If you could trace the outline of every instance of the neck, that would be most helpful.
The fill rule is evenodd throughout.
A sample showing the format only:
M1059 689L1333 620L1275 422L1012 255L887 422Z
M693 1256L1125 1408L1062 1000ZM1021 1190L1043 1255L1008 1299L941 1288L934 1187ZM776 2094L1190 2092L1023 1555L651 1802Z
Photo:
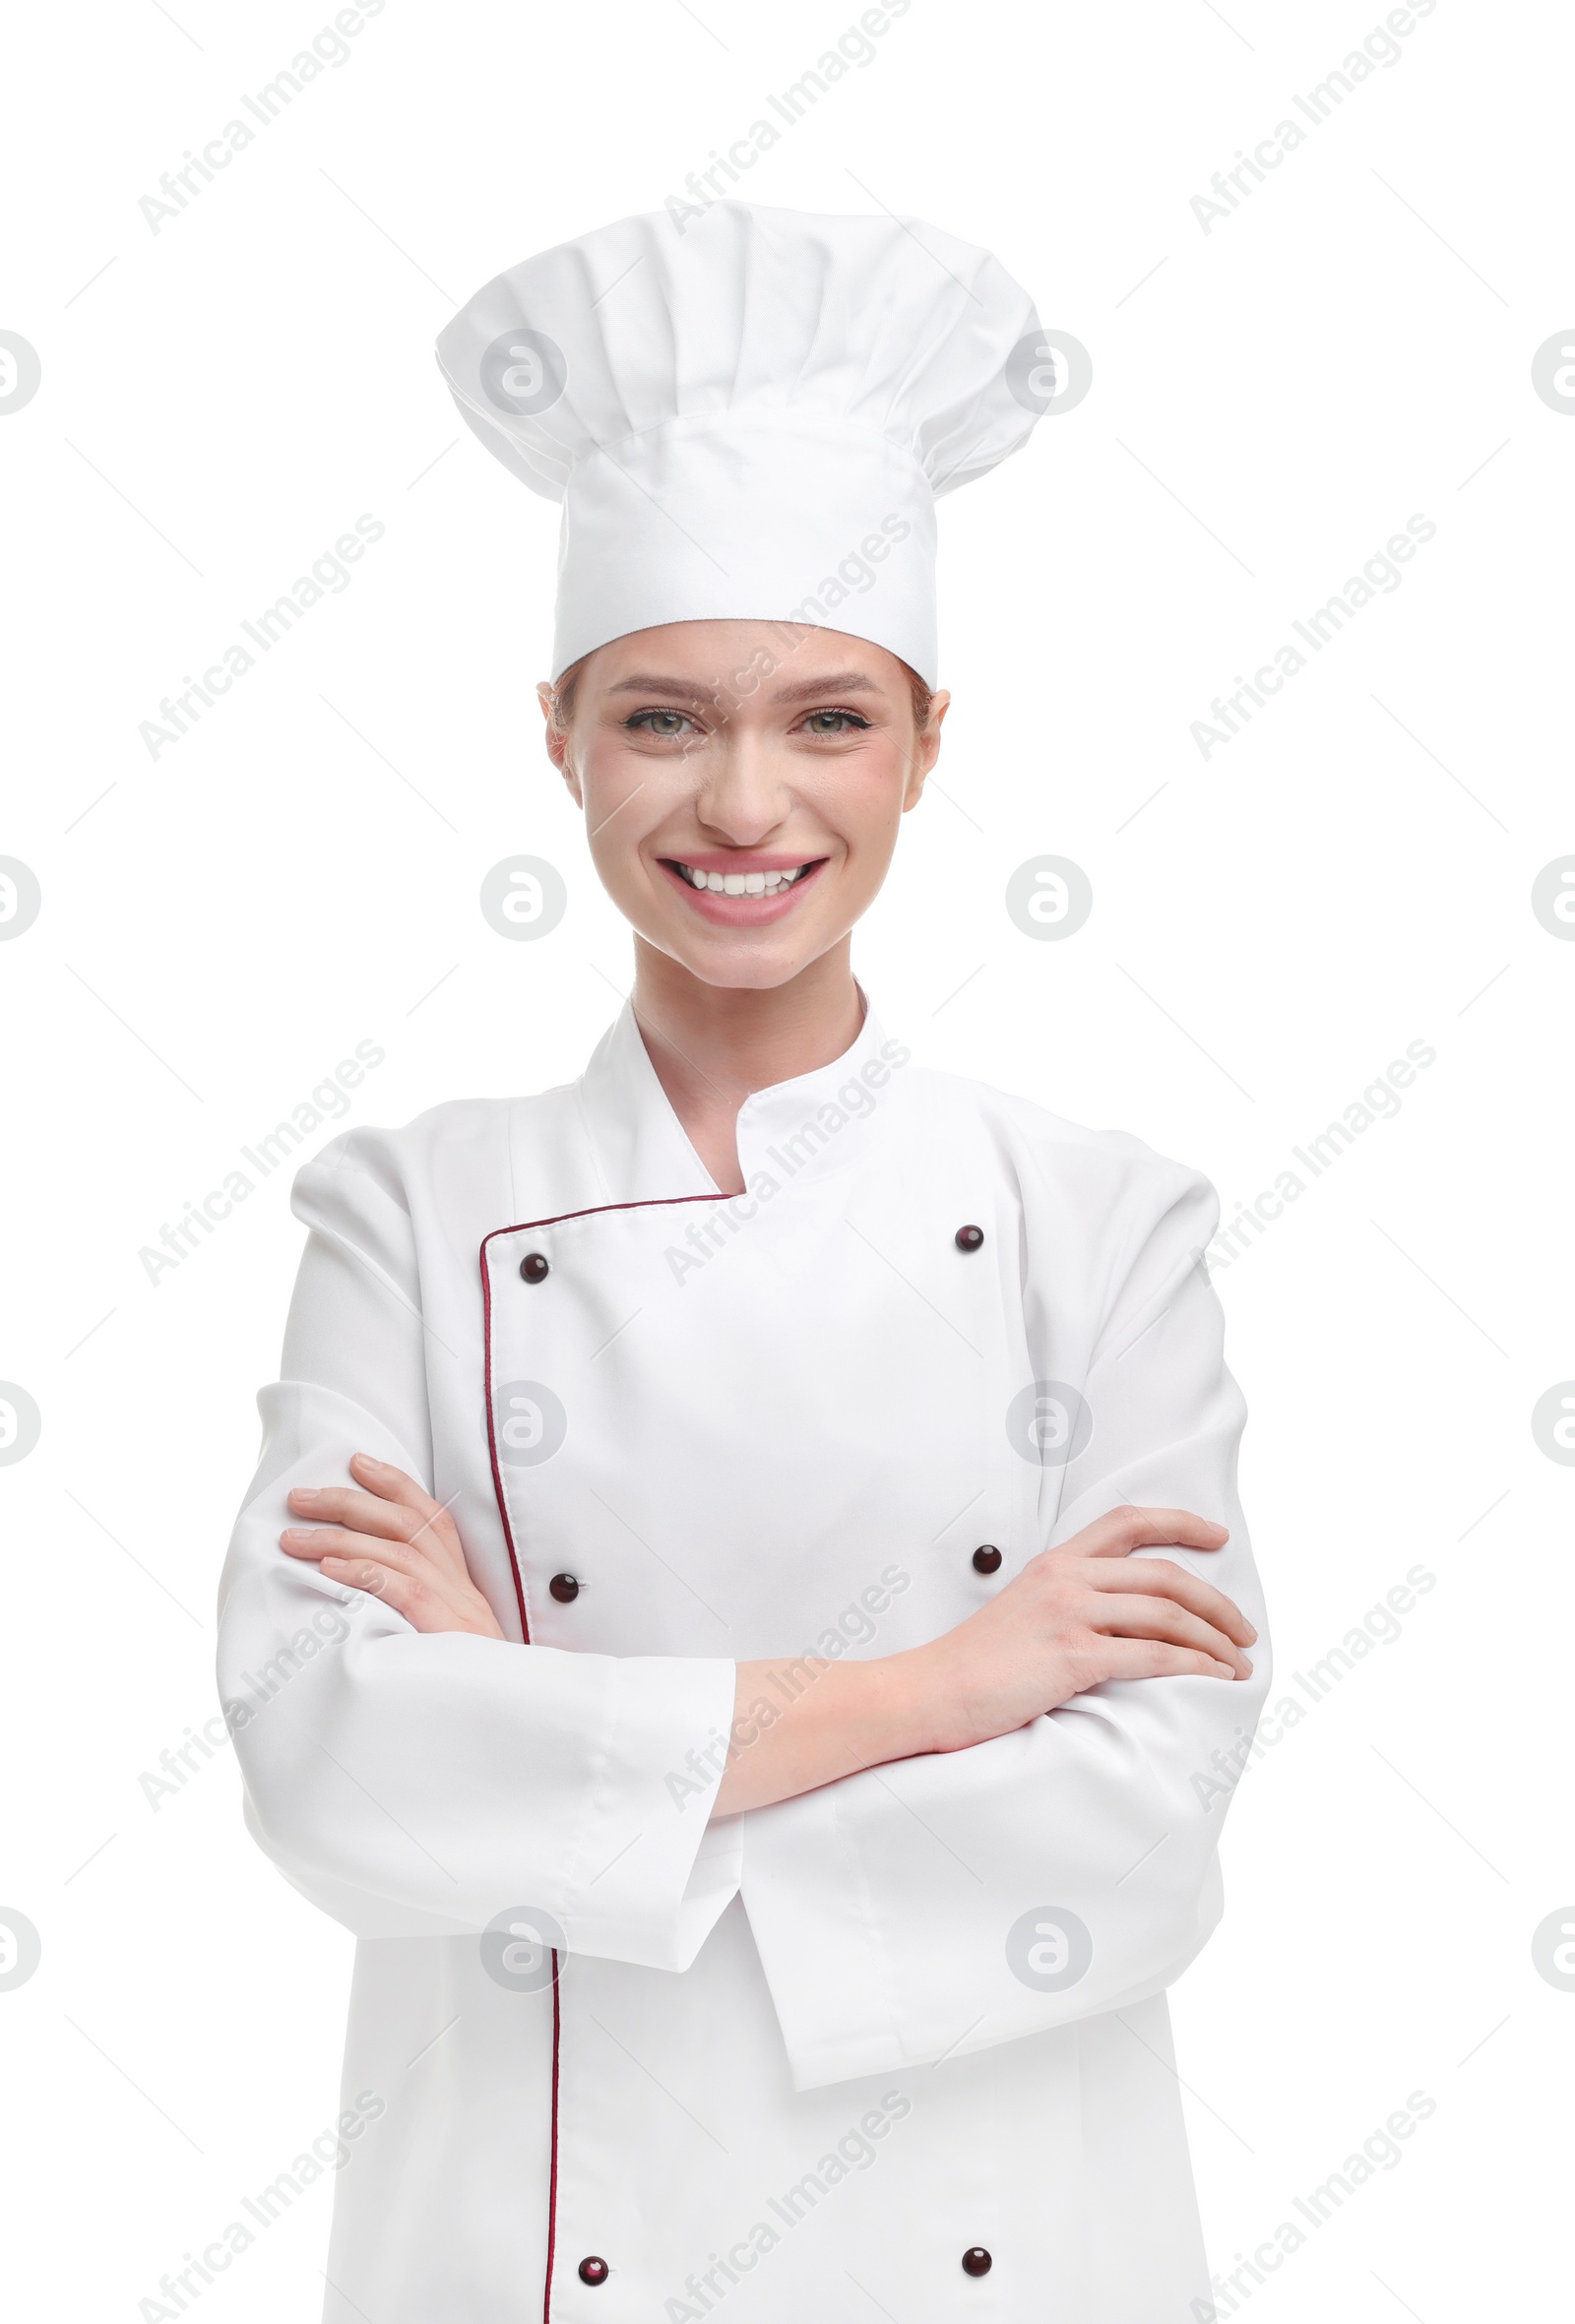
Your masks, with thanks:
M863 1019L863 1004L852 974L849 936L781 987L761 990L711 986L637 935L633 1010L654 1069L685 1132L720 1188L728 1193L740 1187L735 1142L736 1113L747 1096L833 1063L855 1040Z

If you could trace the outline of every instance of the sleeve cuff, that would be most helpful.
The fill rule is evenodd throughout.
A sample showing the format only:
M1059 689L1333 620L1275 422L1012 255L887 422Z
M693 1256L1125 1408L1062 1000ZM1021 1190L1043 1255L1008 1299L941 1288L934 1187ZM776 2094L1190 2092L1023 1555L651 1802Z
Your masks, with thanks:
M730 1662L633 1658L608 1661L603 1750L588 1797L585 1829L566 1886L563 1925L568 1949L671 1971L687 1970L739 1884L742 1849L740 1818L709 1823L724 1767L723 1748L733 1712L736 1667Z

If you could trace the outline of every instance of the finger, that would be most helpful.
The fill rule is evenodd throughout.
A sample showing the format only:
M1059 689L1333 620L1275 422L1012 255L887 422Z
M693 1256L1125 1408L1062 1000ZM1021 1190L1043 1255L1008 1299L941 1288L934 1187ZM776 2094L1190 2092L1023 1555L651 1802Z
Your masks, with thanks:
M306 1560L346 1559L361 1562L372 1559L411 1579L431 1578L432 1568L420 1549L409 1543L370 1537L346 1527L287 1528L279 1538L287 1554Z
M384 1540L410 1540L422 1523L408 1507L349 1487L295 1487L287 1494L291 1511L316 1523L340 1525L362 1535Z
M379 1586L357 1578L352 1585L384 1598L423 1631L484 1627L494 1620L486 1608L479 1626L474 1618L486 1602L466 1575L456 1576L445 1562L429 1553L423 1542L388 1541L340 1527L287 1529L280 1539L288 1555L319 1562L322 1573L330 1579L381 1569L387 1579Z
M376 1496L373 1491L343 1487L295 1487L288 1496L292 1513L312 1519L346 1524L358 1532L382 1539L413 1541L437 1550L449 1568L458 1571L464 1560L458 1535L445 1505L436 1502L401 1471L388 1472L405 1489L399 1499ZM366 1460L365 1456L355 1455L351 1463ZM378 1466L367 1461L368 1471Z
M379 1461L364 1453L356 1452L349 1457L348 1466L356 1481L383 1499L416 1512L420 1520L429 1521L441 1513L441 1505L416 1480L394 1465Z
M1176 1675L1194 1675L1230 1680L1244 1675L1229 1664L1208 1654L1165 1641L1111 1638L1104 1642L1100 1654L1101 1673L1091 1684L1101 1683L1103 1679L1144 1678Z
M375 1555L323 1555L320 1567L326 1578L380 1600L402 1615L419 1633L471 1634L502 1641L505 1635L484 1598L472 1592L471 1603L457 1603L431 1566L411 1575L388 1563L388 1553L380 1547Z
M416 1617L424 1608L427 1595L416 1580L386 1565L379 1559L353 1555L324 1555L321 1568L326 1577L376 1598L391 1606L417 1627L425 1627Z
M349 1456L347 1465L356 1481L381 1498L415 1511L421 1519L428 1520L438 1513L441 1505L407 1472L362 1452L355 1452Z
M1228 1634L1240 1646L1256 1643L1257 1630L1230 1599L1197 1575L1166 1560L1144 1556L1128 1564L1105 1560L1091 1563L1085 1570L1089 1587L1112 1594L1129 1593L1169 1596Z
M1121 1507L1094 1520L1069 1541L1059 1545L1062 1549L1075 1548L1080 1555L1121 1557L1140 1547L1173 1546L1205 1550L1219 1549L1228 1539L1228 1528L1181 1509Z
M399 1467L358 1450L348 1455L346 1464L352 1475L365 1481L382 1496L398 1500L415 1499L431 1505L430 1498L416 1479Z
M467 1573L463 1548L447 1503L439 1502L409 1475L393 1465L377 1461L373 1457L358 1452L350 1457L350 1471L373 1491L414 1513L419 1522L408 1538L430 1540L459 1574Z
M1096 1618L1094 1625L1102 1634L1138 1639L1158 1639L1207 1654L1213 1659L1228 1663L1236 1676L1249 1676L1252 1664L1228 1634L1166 1600L1127 1597L1101 1602L1113 1609L1107 1619Z
M1195 1650L1229 1664L1235 1676L1249 1676L1252 1665L1228 1634L1168 1599L1124 1595L1101 1597L1090 1625L1106 1636L1166 1641Z

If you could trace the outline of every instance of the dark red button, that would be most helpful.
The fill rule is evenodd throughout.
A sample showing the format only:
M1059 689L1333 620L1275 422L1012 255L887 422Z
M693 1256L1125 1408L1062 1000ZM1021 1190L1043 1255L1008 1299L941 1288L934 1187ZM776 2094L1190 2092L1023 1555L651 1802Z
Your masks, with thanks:
M581 2281L589 2286L599 2286L605 2283L610 2272L608 2265L604 2259L595 2255L584 2258L579 2264L578 2273Z
M545 1279L549 1272L549 1264L545 1256L537 1252L529 1253L522 1261L519 1272L525 1282L536 1285Z
M956 1246L964 1252L976 1251L982 1246L984 1239L983 1230L976 1225L965 1225L957 1229L954 1239Z
M1002 1554L998 1546L986 1544L978 1547L973 1552L972 1562L976 1570L982 1575L992 1574L999 1570L1002 1562Z
M975 2277L981 2277L989 2272L993 2264L991 2254L982 2247L972 2247L963 2254L962 2263L964 2271Z
M560 1574L550 1578L549 1589L551 1597L560 1603L568 1603L573 1602L579 1594L580 1585L576 1577L568 1574Z

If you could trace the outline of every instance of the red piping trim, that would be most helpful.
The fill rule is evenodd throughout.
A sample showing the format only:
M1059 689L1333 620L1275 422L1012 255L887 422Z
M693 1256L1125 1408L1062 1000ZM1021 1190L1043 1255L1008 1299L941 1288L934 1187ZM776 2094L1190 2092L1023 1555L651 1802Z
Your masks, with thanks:
M487 1258L487 1245L496 1237L593 1215L650 1207L662 1207L696 1201L731 1200L714 1189L707 1194L603 1205L517 1224L489 1231L481 1240L478 1254L483 1294L484 1379L488 1447L493 1483L511 1568L524 1644L532 1643L520 1563L502 1483L496 1438L492 1370L491 1291Z
M488 1446L493 1484L511 1567L524 1643L532 1643L521 1570L501 1476L496 1437L492 1372L492 1304L486 1245L496 1237L600 1213L672 1205L687 1202L728 1200L716 1189L706 1194L603 1205L491 1230L482 1239L478 1253L483 1296L484 1373ZM555 2254L559 2142L559 2100L561 2048L560 1963L556 1948L553 1953L553 2021L548 2228L543 2303L543 2324L550 2324Z
M495 1493L511 1567L524 1643L531 1644L530 1626L525 1602L522 1579L502 1483L497 1450L493 1401L491 1304L489 1274L486 1263L486 1241L491 1237L484 1237L480 1249L480 1267L483 1295L484 1384L489 1457Z
M668 1207L686 1202L701 1201L719 1202L738 1199L737 1195L727 1196L715 1188L704 1193L668 1198L645 1198L640 1200L597 1206L521 1223L492 1230L483 1238L481 1248L483 1255L486 1243L498 1235L522 1231L527 1228L563 1223L568 1220L610 1212L652 1207ZM739 1188L738 1195L747 1192L747 1188Z
M549 2186L548 2229L543 2308L543 2324L550 2324L556 2236L556 2206L558 2171L558 2126L559 2104L560 2040L559 1955L553 1950L553 2038L551 2092L551 2145Z

